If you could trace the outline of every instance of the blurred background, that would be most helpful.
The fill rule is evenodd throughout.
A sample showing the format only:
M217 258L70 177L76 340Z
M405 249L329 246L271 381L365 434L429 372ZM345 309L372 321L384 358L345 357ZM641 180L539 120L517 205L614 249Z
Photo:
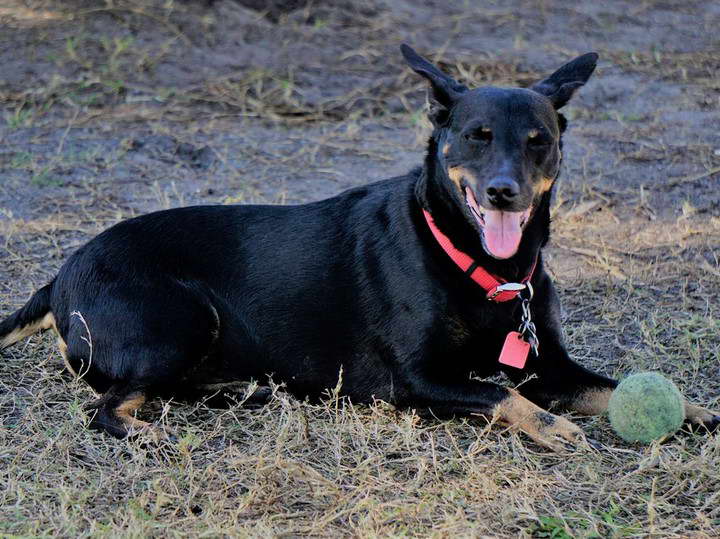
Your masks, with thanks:
M397 48L405 41L468 84L527 85L578 54L593 50L601 56L597 74L566 111L575 130L568 136L566 186L583 184L611 199L637 197L640 186L646 188L645 212L677 212L677 200L686 199L701 210L717 209L720 193L703 181L677 183L677 179L709 171L720 164L717 109L720 92L718 51L720 7L717 3L660 1L630 2L475 1L329 0L121 0L91 1L5 0L0 8L0 74L2 207L16 217L29 217L47 205L101 204L110 197L121 212L153 209L157 204L256 200L296 202L330 195L345 187L401 173L420 161L424 139L423 82L405 66Z

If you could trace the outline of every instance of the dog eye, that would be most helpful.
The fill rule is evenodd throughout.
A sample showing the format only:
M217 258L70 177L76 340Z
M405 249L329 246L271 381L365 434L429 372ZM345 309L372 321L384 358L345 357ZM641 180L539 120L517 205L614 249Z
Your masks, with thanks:
M533 147L539 148L540 147L546 146L550 144L550 140L541 132L536 130L532 130L528 135L528 144Z
M464 135L467 140L478 142L488 143L492 141L493 137L492 131L488 128L483 127L479 127L469 131Z

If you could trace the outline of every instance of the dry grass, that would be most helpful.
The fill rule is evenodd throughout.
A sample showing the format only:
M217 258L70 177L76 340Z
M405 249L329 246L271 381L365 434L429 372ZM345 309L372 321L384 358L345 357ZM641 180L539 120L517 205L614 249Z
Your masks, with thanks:
M376 1L361 9L340 0L319 1L293 13L254 13L229 0L205 12L200 2L55 2L39 0L0 8L4 42L24 52L37 74L0 84L3 127L0 142L0 312L7 313L53 275L70 252L109 224L140 212L190 203L305 200L333 193L346 186L400 172L419 161L425 125L419 110L422 82L401 68L395 51L400 35L430 52L449 71L472 83L526 84L540 73L523 59L536 51L529 41L542 21L594 21L583 30L598 33L603 57L594 101L571 108L566 171L557 199L550 261L565 307L565 330L572 355L585 365L614 376L655 369L671 377L692 400L720 409L720 271L716 184L720 138L704 119L672 117L677 109L699 114L717 105L717 64L709 47L693 52L655 49L617 52L604 36L628 24L627 41L648 29L644 22L664 13L667 2L647 2L619 14L588 15L587 4L574 9L543 2L476 10L448 4L422 25ZM349 536L720 537L720 437L684 433L659 446L632 446L619 441L604 418L573 418L607 450L556 456L485 420L422 421L410 411L397 411L383 403L359 408L331 394L321 406L298 402L279 389L271 403L262 409L210 410L202 404L152 403L142 416L178 430L179 440L158 445L110 439L87 430L83 405L93 398L90 388L66 374L51 337L39 335L2 354L0 374L0 536ZM275 38L285 52L315 46L318 58L214 65L196 77L171 70L188 57L200 67L228 53L232 31L248 40L242 51ZM565 50L551 35L540 46L557 61L587 49ZM485 52L477 55L475 43L456 53L453 43L474 32L484 38ZM655 98L646 92L656 84L679 91ZM515 17L521 8L534 16ZM443 35L441 44L426 36Z
M381 402L371 407L356 407L331 395L323 406L300 403L278 391L270 405L256 411L237 406L224 411L157 401L146 416L179 429L178 442L146 447L140 440L120 442L86 431L82 404L93 398L89 389L65 374L50 338L34 338L8 355L0 368L3 391L0 397L2 481L6 487L0 498L0 531L7 534L72 536L122 533L129 535L302 535L419 536L474 535L597 536L716 536L720 531L717 501L720 484L720 438L684 434L660 446L628 446L616 439L604 418L578 418L590 435L606 444L607 451L560 456L548 453L510 433L479 420L422 422L410 412L397 412ZM718 394L718 380L707 376L716 369L720 349L717 306L703 302L706 293L717 290L717 276L708 272L690 286L682 279L689 266L680 256L665 262L679 270L669 274L632 273L621 283L600 274L564 284L563 295L570 299L567 328L571 349L582 362L606 372L655 369L674 377L687 393L707 403L709 394ZM564 229L560 235L567 242L583 240ZM634 259L653 254L635 245ZM713 241L720 239L720 226L715 225Z

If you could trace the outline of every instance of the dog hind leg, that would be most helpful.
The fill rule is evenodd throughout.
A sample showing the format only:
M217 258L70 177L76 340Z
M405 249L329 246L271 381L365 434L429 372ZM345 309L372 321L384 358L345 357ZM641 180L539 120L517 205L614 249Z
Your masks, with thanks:
M103 431L117 438L124 438L131 434L139 433L143 431L150 431L155 429L150 423L137 419L136 414L138 409L145 403L146 397L144 391L121 385L114 385L101 397L85 408L90 410L94 409L96 412L91 420L89 427L95 430Z

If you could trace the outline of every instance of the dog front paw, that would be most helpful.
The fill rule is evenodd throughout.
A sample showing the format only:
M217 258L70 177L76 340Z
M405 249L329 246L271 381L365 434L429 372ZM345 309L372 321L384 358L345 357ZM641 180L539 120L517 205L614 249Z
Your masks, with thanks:
M517 426L538 444L557 452L562 452L575 451L586 444L586 438L582 429L564 417L558 416L545 411L541 411L534 414Z
M520 395L515 390L510 390L509 396L500 403L497 410L500 420L510 425L511 430L518 430L524 433L539 445L557 452L574 451L581 447L588 447L588 442L583 431L576 425L565 418L546 411Z

